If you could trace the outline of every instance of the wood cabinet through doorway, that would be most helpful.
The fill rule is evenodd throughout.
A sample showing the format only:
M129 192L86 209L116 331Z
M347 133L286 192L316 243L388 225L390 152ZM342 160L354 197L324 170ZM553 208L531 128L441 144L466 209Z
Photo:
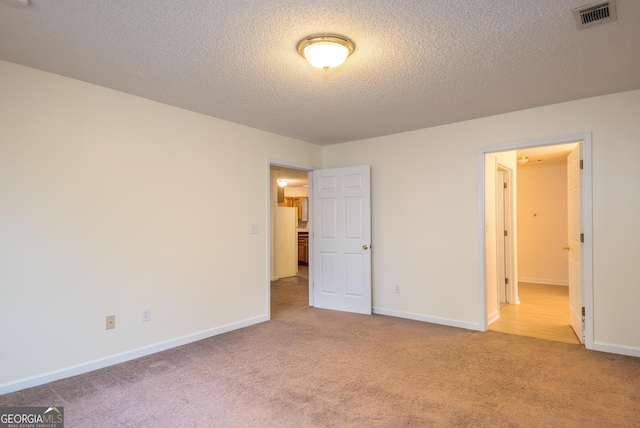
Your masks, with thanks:
M307 265L309 260L308 249L309 245L308 236L308 232L298 232L298 264Z
M296 207L298 211L298 221L304 221L304 222L308 221L308 197L285 197L285 206L290 207Z

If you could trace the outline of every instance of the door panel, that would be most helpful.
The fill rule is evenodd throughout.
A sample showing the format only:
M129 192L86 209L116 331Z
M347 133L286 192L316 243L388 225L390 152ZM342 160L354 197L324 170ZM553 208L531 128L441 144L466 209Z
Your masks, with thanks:
M318 283L322 294L326 294L337 295L338 289L337 287L338 283L338 262L336 253L323 252L320 256L320 262L318 265L317 271L319 275L319 279Z
M362 280L363 258L361 254L345 254L345 294L349 296L358 297L363 297L363 284Z
M313 171L313 202L313 246L312 250L314 307L368 314L372 311L371 292L371 259L370 240L371 236L370 193L370 168L364 166Z
M580 157L581 143L567 156L567 177L568 181L567 185L568 199L568 241L569 289L570 323L579 340L584 343L583 333L582 312L583 303L581 280L581 218L580 209L581 205L580 164L581 155Z
M363 236L362 231L363 214L362 216L362 202L361 198L355 198L351 197L349 198L345 198L345 239L362 239Z
M338 215L337 208L337 200L324 198L320 200L320 217L315 222L320 224L319 238L323 239L337 239L337 224L338 220L337 215Z

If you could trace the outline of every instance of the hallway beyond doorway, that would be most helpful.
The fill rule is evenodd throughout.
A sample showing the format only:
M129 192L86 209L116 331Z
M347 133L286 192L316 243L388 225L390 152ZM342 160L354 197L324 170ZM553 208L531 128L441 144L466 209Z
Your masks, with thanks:
M309 277L308 266L298 265L298 275L286 278L282 278L271 282L271 311L272 317L280 315L290 309L296 309L309 305L309 291L308 287L309 281Z
M489 330L518 335L533 337L548 340L576 344L580 343L572 329L569 322L568 302L569 298L568 287L555 285L538 284L519 282L519 289L520 305L505 305L500 311L500 318L489 326Z

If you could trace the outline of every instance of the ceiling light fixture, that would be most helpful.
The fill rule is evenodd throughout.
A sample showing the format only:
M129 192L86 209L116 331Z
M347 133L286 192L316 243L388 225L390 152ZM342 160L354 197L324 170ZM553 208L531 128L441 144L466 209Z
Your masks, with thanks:
M297 44L298 51L312 66L326 70L342 65L347 57L354 51L355 47L354 43L346 37L335 34L314 34L303 39Z
M520 164L526 164L528 162L528 158L527 156L523 156L521 157L516 161Z
M277 182L278 186L282 187L286 187L288 183L289 182L285 179L278 179Z

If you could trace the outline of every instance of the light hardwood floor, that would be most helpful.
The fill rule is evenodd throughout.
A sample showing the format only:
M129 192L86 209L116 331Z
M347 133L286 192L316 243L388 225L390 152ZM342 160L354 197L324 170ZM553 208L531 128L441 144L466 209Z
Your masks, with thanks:
M520 305L504 305L500 311L500 318L489 326L489 330L561 342L578 344L580 343L569 323L569 304L568 287L552 285L525 283L519 283L519 289Z

